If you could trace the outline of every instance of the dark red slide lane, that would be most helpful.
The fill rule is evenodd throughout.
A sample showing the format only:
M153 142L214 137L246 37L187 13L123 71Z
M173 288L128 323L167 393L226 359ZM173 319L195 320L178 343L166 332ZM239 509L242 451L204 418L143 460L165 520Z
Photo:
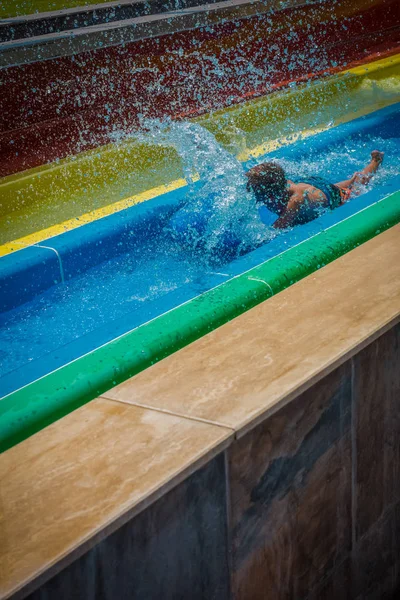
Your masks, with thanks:
M0 175L4 176L107 143L115 131L129 131L136 128L141 117L158 117L187 118L244 101L269 92L287 83L351 67L354 62L363 62L391 53L400 43L400 14L395 0L381 0L365 11L347 16L340 16L342 3L321 4L238 20L210 27L134 42L124 47L112 47L80 54L6 69L1 72L0 151Z

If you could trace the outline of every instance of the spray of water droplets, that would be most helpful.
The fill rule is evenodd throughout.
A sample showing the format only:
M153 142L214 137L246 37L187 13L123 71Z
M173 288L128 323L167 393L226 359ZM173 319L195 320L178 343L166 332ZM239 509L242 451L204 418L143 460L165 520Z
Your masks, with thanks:
M188 183L184 211L192 215L200 215L207 213L207 222L204 231L196 236L188 229L186 243L195 247L200 245L207 255L214 255L227 239L236 241L236 253L240 254L270 240L275 234L274 230L261 222L257 205L253 196L247 191L243 164L219 144L211 133L196 123L153 120L145 120L142 124L145 133L138 134L140 140L151 144L174 147L181 158L185 177Z

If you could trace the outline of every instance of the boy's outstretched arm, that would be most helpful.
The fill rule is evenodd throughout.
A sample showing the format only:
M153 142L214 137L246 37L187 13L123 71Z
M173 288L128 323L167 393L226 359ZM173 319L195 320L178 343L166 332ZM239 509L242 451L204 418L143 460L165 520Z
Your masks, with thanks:
M336 183L337 186L344 190L349 189L356 185L364 185L368 183L383 161L384 153L376 150L371 153L371 161L365 168L360 171L355 173L350 179Z

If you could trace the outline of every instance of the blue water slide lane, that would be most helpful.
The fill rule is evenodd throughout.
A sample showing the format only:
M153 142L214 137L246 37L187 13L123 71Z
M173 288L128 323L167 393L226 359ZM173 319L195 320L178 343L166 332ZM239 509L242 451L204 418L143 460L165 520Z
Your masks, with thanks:
M6 311L28 301L45 290L58 283L65 277L66 281L101 263L141 245L146 237L154 236L155 242L165 223L184 201L186 190L182 188L47 240L44 247L34 246L17 251L0 259L1 310ZM182 286L114 320L31 362L4 375L0 381L0 398L119 336L190 300L198 295L247 270L262 263L341 221L367 208L400 188L400 174L384 185L369 192L301 227L281 233L270 242L227 264L214 272ZM381 135L390 134L391 118L396 112L392 106L366 117L327 131L312 139L313 152L322 152L332 145L336 145L351 135L379 127ZM310 149L310 137L274 152L273 157L297 159ZM265 209L260 216L267 225L277 217ZM256 161L250 160L245 167L251 167Z

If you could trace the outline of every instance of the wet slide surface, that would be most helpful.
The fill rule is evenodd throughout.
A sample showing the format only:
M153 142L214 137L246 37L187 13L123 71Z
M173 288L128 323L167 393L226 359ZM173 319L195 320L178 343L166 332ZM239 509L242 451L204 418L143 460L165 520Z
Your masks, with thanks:
M267 211L260 212L268 234L261 246L238 258L226 256L218 260L205 256L201 262L198 256L172 239L170 233L162 229L179 205L185 201L186 188L168 194L161 223L149 221L149 227L144 231L140 227L131 231L134 243L126 244L117 251L113 242L112 258L106 259L60 285L56 285L17 307L2 313L0 320L0 361L1 365L0 394L3 396L156 317L280 253L387 196L400 188L400 146L399 142L400 116L398 104L281 149L271 155L279 159L288 176L296 178L318 174L337 182L365 165L372 149L380 149L386 153L384 166L376 177L370 190L333 212L324 214L311 223L279 234L269 228L275 217ZM133 207L121 213L135 214L139 207ZM84 246L85 227L79 232ZM147 202L149 210L160 201ZM70 259L78 261L83 259L77 255ZM31 274L27 271L25 275L28 283Z

